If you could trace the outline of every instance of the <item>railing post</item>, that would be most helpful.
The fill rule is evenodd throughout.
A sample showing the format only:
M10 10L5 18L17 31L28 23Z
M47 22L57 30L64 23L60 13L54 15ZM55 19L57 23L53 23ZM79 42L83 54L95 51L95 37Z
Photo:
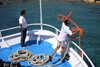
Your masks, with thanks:
M0 32L0 39L2 37L1 30ZM1 49L1 44L0 47Z
M0 30L0 36L3 42L7 45L8 45L8 46L12 51L12 49L9 45L3 38ZM1 46L0 45L0 47L1 47Z
M0 32L0 37L2 37L1 30Z
M41 30L43 30L42 18L42 4L41 0L40 1L40 20L41 26Z
M81 52L82 54L82 60L83 58L83 52Z
M58 35L58 30L56 28L56 35Z

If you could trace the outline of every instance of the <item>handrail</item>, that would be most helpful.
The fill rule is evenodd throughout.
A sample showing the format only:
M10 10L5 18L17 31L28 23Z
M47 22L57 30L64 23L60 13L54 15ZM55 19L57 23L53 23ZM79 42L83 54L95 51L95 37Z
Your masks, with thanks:
M7 28L7 29L0 30L1 32L4 31L10 30L18 28L20 28L20 26L16 26L16 27ZM27 26L36 25L40 25L40 23L36 23L32 24L28 24Z
M18 28L20 28L20 26L16 26L16 27L7 28L7 29L0 30L1 32L4 31L10 30ZM56 30L60 32L60 30L53 26L48 24L43 24L43 25L48 26L55 29ZM29 24L26 26L38 25L42 25L40 23L31 23L33 24Z
M82 52L82 56L85 55L85 56L88 60L92 66L93 67L95 67L91 60L89 58L83 50L78 46L77 45L74 41L70 41ZM82 58L83 60L83 57Z
M83 53L88 60L92 66L93 67L95 67L91 60L89 58L83 50L78 46L77 45L75 42L71 41L82 53L82 60L83 58ZM0 30L0 32L10 30L18 28L20 28L20 26L15 26L17 27L14 27L6 29ZM48 24L43 24L44 26L48 26L55 29L56 31L60 32L60 30L53 26ZM39 23L35 23L31 24L26 25L28 26L37 25L42 25ZM1 35L2 35L2 34L1 33Z
M45 24L42 25L48 26L55 29L59 32L61 31L55 27L51 25Z
M16 26L16 27L9 28L1 30L0 29L1 32L4 31L10 30L18 28L20 28L20 26Z

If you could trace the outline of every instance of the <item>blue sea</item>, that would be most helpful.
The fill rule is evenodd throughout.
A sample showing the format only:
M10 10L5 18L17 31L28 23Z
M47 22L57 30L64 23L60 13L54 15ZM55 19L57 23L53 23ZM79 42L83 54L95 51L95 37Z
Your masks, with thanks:
M84 29L85 33L84 32L81 38L81 47L89 57L92 61L94 63L95 67L100 67L100 62L99 64L100 60L99 58L100 56L100 28L99 24L100 26L100 4L93 3L77 2L60 1L53 1L55 0L51 1L51 0L49 1L42 1L42 7L43 19L43 23L52 25L58 28L59 30L61 27L61 25L62 21L59 21L57 18L58 15L61 14L65 16L67 16L70 12L71 11L73 10L73 12L70 17L80 28ZM4 29L17 26L19 25L18 21L20 14L21 10L26 10L26 17L25 17L27 21L28 24L35 23L40 23L40 12L39 1L37 0L27 0L29 1L14 3L6 5L1 5L0 8L0 30L3 29ZM5 36L11 34L20 32L20 30L18 29L15 30L17 31L13 30L5 32L2 32L2 35ZM32 26L28 27L28 30L38 29L41 27L39 26ZM54 32L55 32L55 30L45 27L42 29L48 29ZM71 28L76 26L71 23L70 28ZM78 39L77 40L73 40L78 44ZM79 34L75 35L78 36L78 35Z

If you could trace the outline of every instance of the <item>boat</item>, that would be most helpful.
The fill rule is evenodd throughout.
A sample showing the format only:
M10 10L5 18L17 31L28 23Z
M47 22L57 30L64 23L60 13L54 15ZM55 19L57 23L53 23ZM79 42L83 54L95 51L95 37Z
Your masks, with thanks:
M42 4L41 0L39 0L40 2L40 21L41 19L40 23L27 24L29 25L27 26L35 26L39 25L40 27L40 29L38 29L27 31L27 36L25 42L27 45L27 47L23 49L24 48L20 48L20 40L21 34L20 32L18 33L13 34L9 35L3 37L2 34L2 32L12 30L14 30L21 27L18 26L14 27L1 30L0 31L0 60L1 58L3 62L4 60L6 65L6 62L12 62L13 64L17 62L14 62L9 60L9 56L13 53L19 50L19 51L26 50L27 50L33 54L33 57L32 58L37 55L43 54L47 56L51 55L51 54L53 50L57 45L57 37L60 31L60 30L55 27L51 25L42 23ZM21 66L30 67L39 67L37 66L42 67L95 67L91 60L90 59L86 54L81 48L82 47L77 46L79 45L77 44L73 41L69 39L68 40L66 44L65 54L63 55L67 56L65 55L67 50L68 59L67 60L65 59L64 58L65 62L62 62L58 59L61 57L60 52L61 52L61 48L58 50L54 56L54 59L53 57L52 62L48 61L42 65L38 65L32 64L32 63L31 59L23 61L20 61ZM49 27L55 30L55 32L50 31L48 30L44 30L43 27L45 26ZM73 45L76 48L74 49L73 50ZM81 56L80 53L77 52L81 52Z

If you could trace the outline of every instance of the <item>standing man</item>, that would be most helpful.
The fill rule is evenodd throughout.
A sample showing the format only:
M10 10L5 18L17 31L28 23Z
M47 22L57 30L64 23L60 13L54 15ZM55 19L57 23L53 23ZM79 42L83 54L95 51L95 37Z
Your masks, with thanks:
M27 23L25 18L26 12L27 11L23 10L21 11L21 15L19 19L19 23L21 32L21 47L24 48L26 47L26 44L24 44L26 36L27 30Z
M64 59L63 58L65 46L65 42L67 38L67 34L68 36L72 36L79 32L80 31L77 31L73 33L71 31L69 28L70 22L67 20L65 20L62 24L61 32L60 33L57 38L58 42L57 40L57 47L56 47L51 55L52 56L49 56L50 61L52 62L52 58L55 52L61 47L62 48L61 52L61 56L60 60Z

